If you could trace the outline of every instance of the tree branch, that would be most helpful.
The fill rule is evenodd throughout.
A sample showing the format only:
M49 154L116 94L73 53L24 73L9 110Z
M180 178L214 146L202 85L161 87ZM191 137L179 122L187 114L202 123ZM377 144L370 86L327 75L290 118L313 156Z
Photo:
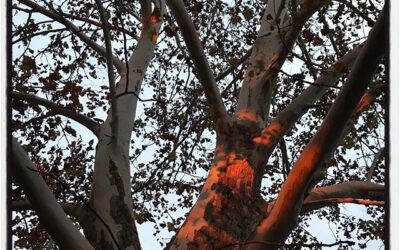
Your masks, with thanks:
M369 87L371 88L365 92L358 103L355 111L347 122L339 138L333 148L335 148L343 142L347 134L353 129L354 125L357 121L358 117L373 103L376 97L382 92L384 88L384 84L377 84L379 85ZM324 178L325 174L326 168L320 168L316 174L315 173L312 182L311 180L310 188L317 184L320 180ZM328 166L328 162L330 157L326 157L325 166Z
M332 32L328 32L328 37L335 52L338 58L342 55L341 54L339 49L336 43L332 34L330 33ZM322 20L322 21L324 25L324 28L328 30L330 30L329 25L325 19Z
M272 98L272 83L292 49L297 38L307 20L318 10L331 1L319 0L320 1L303 0L300 4L300 8L297 13L294 21L286 18L288 1L269 1L261 22L261 26L256 40L252 50L252 54L249 61L249 66L247 69L240 93L238 102L235 113L235 116L240 123L254 123L261 127L264 127L269 116L270 105Z
M184 39L190 55L204 90L210 112L210 115L217 133L220 133L226 130L229 121L229 117L216 84L216 82L204 52L200 41L191 18L189 16L182 0L167 0L167 3L173 14L181 30L182 35Z
M355 13L361 17L366 21L368 22L368 25L373 26L375 22L365 14L362 12L355 6L350 2L346 0L341 0L339 1L343 3Z
M29 0L20 0L20 2L27 6L31 7L33 10L42 14L62 24L89 46L101 55L105 57L108 55L105 49L96 43L89 37L84 34L80 29L71 22L62 16L62 14L56 13L55 10L51 11ZM115 56L113 56L112 59L114 65L117 69L119 73L124 72L124 64Z
M97 136L99 131L99 125L97 122L82 114L74 112L53 102L40 97L34 96L36 95L22 93L13 91L11 97L20 99L31 103L40 105L45 107L53 112L57 114L62 115L75 121L79 123L87 128L91 131Z
M81 213L82 207L78 206L68 203L60 203L60 205L64 211L65 213L78 219ZM11 209L14 211L34 210L36 210L35 209L31 203L27 200L22 200L18 201L13 201L11 205Z
M14 137L11 145L12 157L11 159L13 168L12 173L26 194L29 200L37 212L41 222L56 243L66 249L80 249L84 250L93 249L91 245L72 223L56 200L52 193L42 178L37 172L36 166L32 162L25 151Z
M94 25L98 27L102 27L102 23L92 19L81 17L83 16L78 16L66 13L62 13L64 17L73 19L84 22ZM139 38L139 36L131 31L121 28L123 27L116 26L112 26L112 29L125 33L132 37L133 39L138 40Z
M385 188L383 185L370 182L356 181L350 181L333 185L315 188L311 191L305 199L302 208L301 213L305 213L309 211L318 209L326 206L333 205L337 203L353 203L367 205L376 205L381 206L384 204L385 196Z
M385 189L384 185L379 184L367 181L350 181L336 184L312 189L304 200L300 214L304 214L311 211L319 209L323 207L330 206L340 203L352 203L366 205L372 205L383 206L385 199ZM268 202L266 208L266 214L270 213L272 208L276 201L275 199L274 201Z
M305 44L301 36L299 36L298 39L298 44L305 58L306 65L310 72L313 78L313 80L316 80L317 78L317 73L315 68L313 64L310 56L308 52Z
M368 85L376 70L384 52L385 42L385 29L384 25L387 12L383 11L375 25L371 30L367 41L356 61L352 70L342 89L319 129L305 148L297 160L280 192L276 201L268 217L258 226L252 239L257 240L266 240L283 241L287 236L293 227L302 205L304 196L314 175L321 165L334 149L337 142L348 120L354 111L361 97Z
M118 126L119 120L118 109L116 101L116 93L115 80L113 66L112 57L113 59L111 40L109 25L108 21L106 17L106 11L103 6L101 0L96 0L96 2L99 12L101 20L106 49L106 55L107 71L109 83L111 110L112 121L111 122L112 137L112 141L116 143L118 142Z
M255 138L255 140L266 148L266 154L270 155L272 151L279 142L283 136L283 135L287 133L299 118L310 108L312 104L320 98L330 87L335 85L343 74L349 69L351 69L356 59L360 52L362 47L357 47L337 61L331 66L325 70L325 73L320 75L315 82L304 91L297 97L284 109L279 113L277 115L267 127L263 129L261 137Z
M246 242L242 242L234 243L230 244L217 249L218 250L226 249L235 246L258 245L257 247L261 247L261 249L270 249L267 247L281 247L284 249L293 249L297 247L306 247L310 248L315 247L331 247L343 244L346 244L351 246L355 244L355 242L351 241L340 241L329 244L327 243L295 243L289 244L279 243L271 241L244 241ZM250 246L251 250L253 248Z

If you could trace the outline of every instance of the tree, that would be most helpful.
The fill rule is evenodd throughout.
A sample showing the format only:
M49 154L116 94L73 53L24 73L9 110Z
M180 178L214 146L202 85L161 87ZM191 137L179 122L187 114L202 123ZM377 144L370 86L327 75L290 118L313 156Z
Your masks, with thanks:
M18 247L50 246L55 242L61 249L141 249L135 223L153 222L157 231L177 232L166 247L170 249L299 249L303 247L318 249L325 244L307 232L307 221L315 215L337 224L338 242L332 244L345 249L356 242L350 240L356 233L358 248L364 248L370 239L384 239L384 194L385 167L384 160L385 76L384 65L386 12L382 1L311 0L289 1L184 1L180 0L130 1L70 1L62 2L21 0L12 3L13 23L11 38L14 50L12 66L12 177L13 232ZM341 212L341 203L352 203L368 206L369 219L357 219ZM178 211L189 211L185 216Z

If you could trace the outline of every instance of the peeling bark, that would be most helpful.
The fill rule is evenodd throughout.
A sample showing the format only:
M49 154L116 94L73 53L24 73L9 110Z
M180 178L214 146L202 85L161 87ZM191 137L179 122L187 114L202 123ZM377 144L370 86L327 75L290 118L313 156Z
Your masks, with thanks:
M112 141L112 112L110 110L107 118L100 128L99 141L96 147L95 165L93 179L93 186L90 200L90 204L101 219L96 216L90 215L82 225L88 238L97 249L141 249L134 218L131 189L131 180L129 156L129 148L136 111L137 102L145 72L153 55L156 44L149 34L158 33L161 26L161 16L158 23L150 22L151 3L147 1L141 1L144 20L143 29L134 52L129 60L128 65L122 73L116 89L116 103L118 114L117 132L118 138ZM165 12L164 1L157 1L156 7ZM91 212L90 210L85 210L88 216Z
M260 183L262 175L260 168L252 158L252 152L254 149L254 144L251 139L253 135L251 130L241 125L234 123L229 131L229 136L222 136L217 139L217 145L215 153L215 159L205 184L202 189L198 199L189 214L185 222L169 246L169 249L215 249L234 242L245 240L255 228L263 215L263 209L265 202L259 193Z

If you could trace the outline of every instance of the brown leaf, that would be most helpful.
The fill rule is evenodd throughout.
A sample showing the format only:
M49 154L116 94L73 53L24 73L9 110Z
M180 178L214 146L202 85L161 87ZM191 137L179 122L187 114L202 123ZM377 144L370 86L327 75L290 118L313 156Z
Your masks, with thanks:
M36 73L37 68L36 63L34 59L28 56L23 56L21 68L23 71L28 72Z

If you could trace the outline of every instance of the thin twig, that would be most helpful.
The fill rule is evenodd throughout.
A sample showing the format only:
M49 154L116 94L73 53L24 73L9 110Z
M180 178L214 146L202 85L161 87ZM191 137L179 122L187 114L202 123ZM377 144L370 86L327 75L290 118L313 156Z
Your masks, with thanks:
M106 50L101 46L95 42L89 37L85 34L76 26L71 22L62 15L64 14L57 11L50 5L48 5L51 10L49 10L29 0L20 0L21 3L32 8L33 11L38 12L62 24L67 28L74 34L77 36L84 42L101 55L104 56L106 55ZM122 63L115 55L112 59L115 66L118 70L120 72L124 71L124 67Z
M62 115L75 121L81 124L93 132L97 137L99 130L99 124L95 121L88 117L82 114L73 111L65 107L60 106L60 105L53 102L37 96L31 94L27 94L18 92L12 92L12 97L20 99L29 102L43 106L57 114Z

